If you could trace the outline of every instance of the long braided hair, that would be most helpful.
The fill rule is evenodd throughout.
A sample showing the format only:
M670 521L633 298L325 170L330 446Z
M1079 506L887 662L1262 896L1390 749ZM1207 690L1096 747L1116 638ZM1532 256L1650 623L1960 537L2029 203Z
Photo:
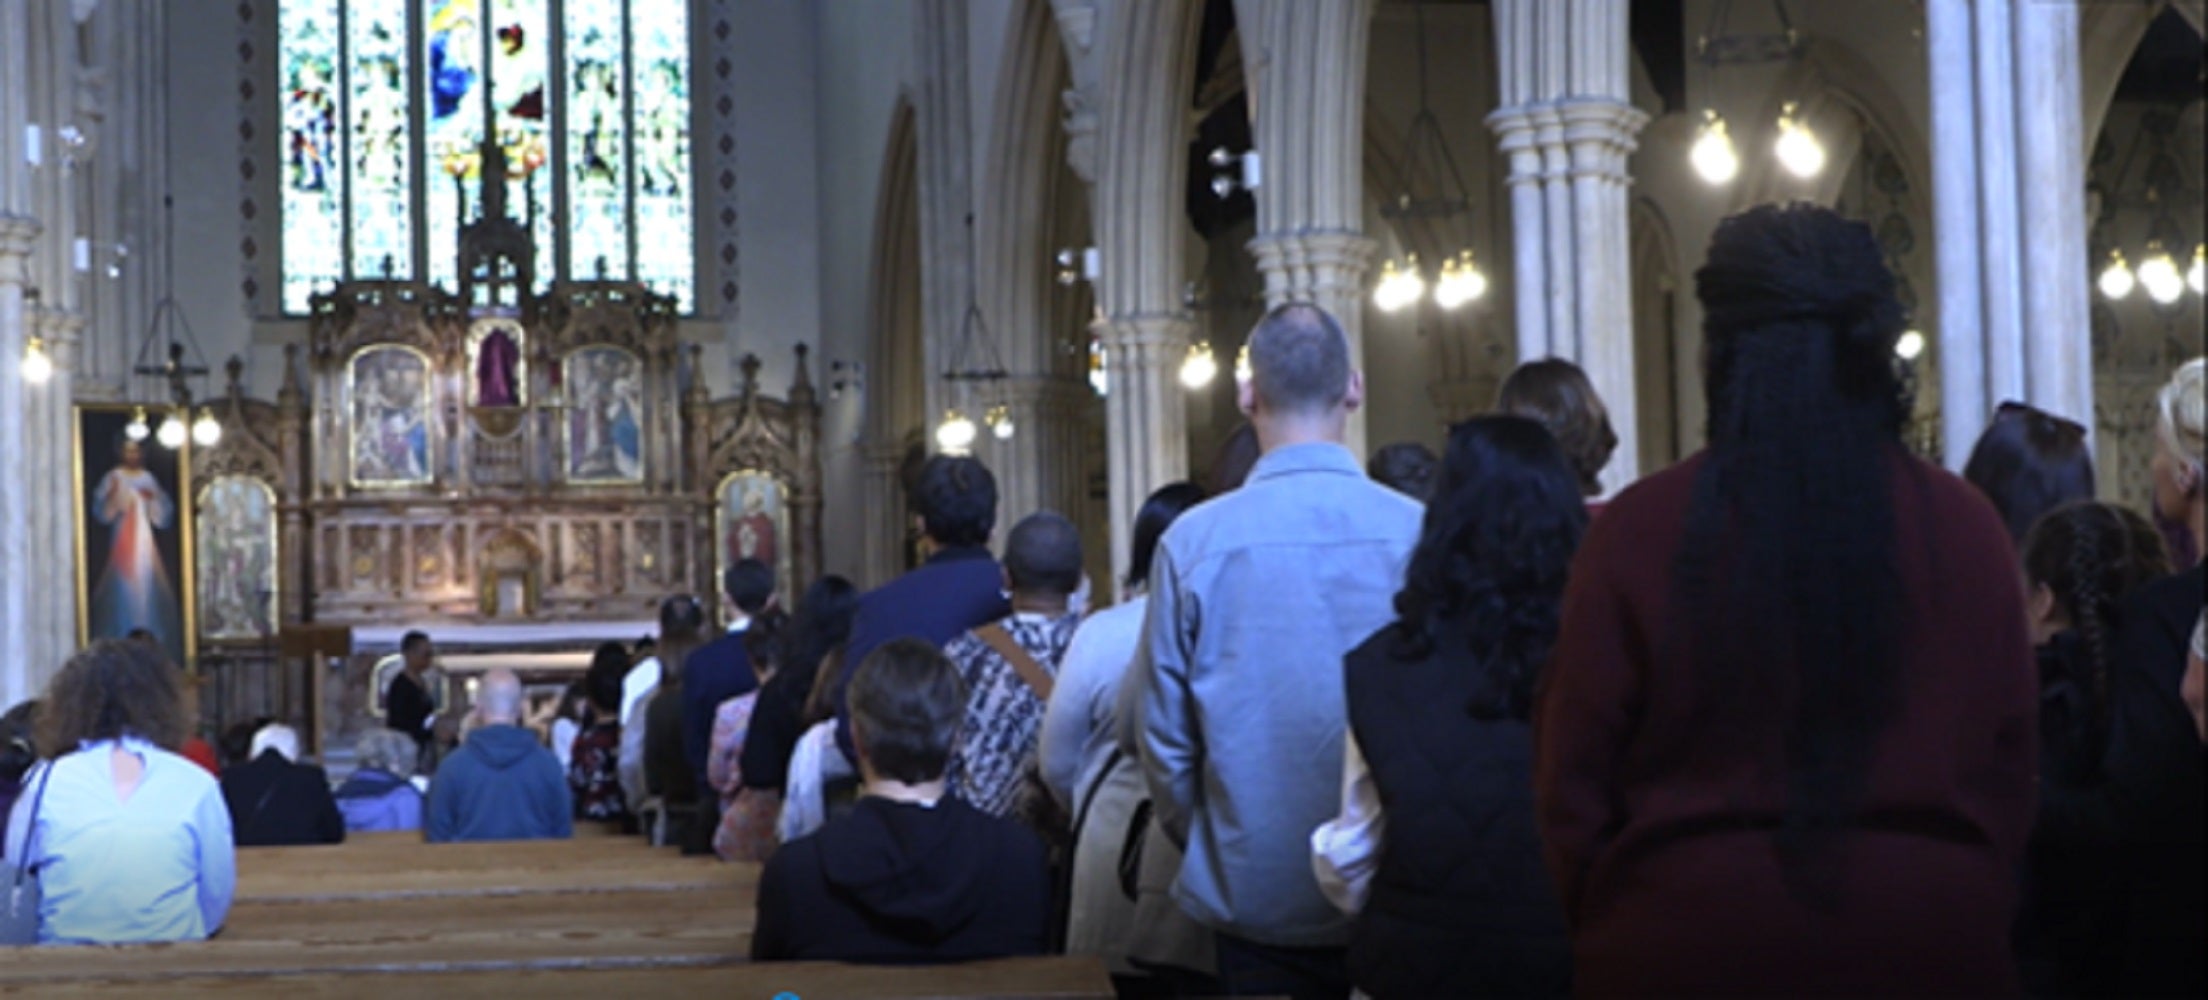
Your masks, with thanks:
M2112 640L2122 602L2138 587L2169 573L2169 561L2161 536L2149 521L2127 508L2101 502L2081 501L2059 507L2036 522L2024 538L2023 552L2024 574L2033 586L2046 586L2084 648L2087 676L2070 678L2090 694L2093 720L2105 724L2108 710L2106 687Z
M1891 490L1910 393L1893 351L1905 318L1871 229L1813 204L1759 206L1722 221L1695 281L1705 312L1709 456L1697 473L1682 548L1673 568L1680 623L1691 640L1701 703L1721 717L1707 720L1757 748L1777 730L1782 737L1788 804L1777 842L1790 885L1803 897L1829 896L1835 873L1812 863L1851 824L1864 792L1872 746L1896 711L1900 681L1898 644L1903 614Z

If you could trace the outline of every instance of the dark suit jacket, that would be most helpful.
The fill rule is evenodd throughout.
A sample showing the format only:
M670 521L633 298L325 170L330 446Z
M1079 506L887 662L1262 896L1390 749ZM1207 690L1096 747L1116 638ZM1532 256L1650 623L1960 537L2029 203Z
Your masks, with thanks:
M251 761L231 767L219 781L232 818L235 844L240 847L338 843L344 840L345 826L323 768L290 762L274 750L266 750Z
M417 679L402 671L390 682L386 696L386 724L390 728L409 735L419 744L426 744L431 736L427 724L436 707L429 695Z
M838 748L851 760L857 760L849 738L848 685L858 667L876 648L898 638L914 637L939 647L968 630L1000 620L1011 613L1001 567L984 546L970 546L940 550L919 567L861 597L833 690Z
M699 801L715 801L717 793L707 787L707 761L714 718L719 705L728 699L742 695L757 687L757 680L745 647L743 631L726 633L690 653L682 665L681 739L682 751L699 788Z

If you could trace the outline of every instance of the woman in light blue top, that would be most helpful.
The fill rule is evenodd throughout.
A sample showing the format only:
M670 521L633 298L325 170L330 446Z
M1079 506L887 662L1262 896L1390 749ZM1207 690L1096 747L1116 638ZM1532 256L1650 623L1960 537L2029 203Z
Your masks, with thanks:
M106 639L76 655L51 684L41 713L39 747L76 748L35 770L8 822L6 853L10 870L26 844L41 885L39 940L44 944L156 942L203 939L221 927L236 888L235 855L229 814L215 779L197 765L166 748L180 745L185 727L175 674L156 652L139 643Z

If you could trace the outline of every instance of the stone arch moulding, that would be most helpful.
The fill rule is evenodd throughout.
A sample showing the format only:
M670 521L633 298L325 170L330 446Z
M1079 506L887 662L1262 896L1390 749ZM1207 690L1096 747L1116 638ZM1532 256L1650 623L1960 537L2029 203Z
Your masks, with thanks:
M2197 34L2208 35L2208 25L2204 25L2204 9L2208 9L2208 3L2194 2L2115 4L2106 3L2080 4L2078 14L2079 61L2082 122L2082 139L2088 161L2114 100L2115 91L2134 54L2150 28L2165 8L2176 10Z
M1677 304L1682 264L1672 224L1652 198L1637 195L1630 204L1628 226L1630 245L1633 331L1636 363L1636 397L1643 469L1664 468L1691 452L1685 432L1700 408L1685 377L1697 362L1689 338L1681 335Z
M921 434L927 415L927 382L921 308L916 113L908 94L898 99L885 143L870 257L866 358L868 376L860 420L867 518L863 567L867 582L884 582L905 567L904 504L898 470L907 438Z

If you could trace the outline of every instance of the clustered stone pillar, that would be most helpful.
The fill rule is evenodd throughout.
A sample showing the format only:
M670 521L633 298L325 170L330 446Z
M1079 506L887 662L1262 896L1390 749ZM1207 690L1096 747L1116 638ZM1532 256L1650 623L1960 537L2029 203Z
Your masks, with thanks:
M35 654L31 635L32 613L30 605L35 587L53 585L53 567L39 567L32 564L31 506L33 482L28 475L0 475L0 692L10 703L33 695ZM11 464L26 453L30 438L26 428L30 388L22 379L21 364L28 338L28 313L25 302L29 255L40 229L36 221L24 215L0 214L0 456L9 456Z
M2090 426L2094 423L2089 291L2077 8L2070 0L1929 0L1926 9L1931 106L1943 450L1950 464L1964 461L1996 402L2018 399Z
M1508 180L1513 229L1513 298L1519 360L1564 357L1585 369L1610 413L1620 443L1602 478L1607 493L1638 477L1629 240L1628 159L1647 116L1630 104L1626 0L1494 0L1500 107L1487 119L1511 165Z

